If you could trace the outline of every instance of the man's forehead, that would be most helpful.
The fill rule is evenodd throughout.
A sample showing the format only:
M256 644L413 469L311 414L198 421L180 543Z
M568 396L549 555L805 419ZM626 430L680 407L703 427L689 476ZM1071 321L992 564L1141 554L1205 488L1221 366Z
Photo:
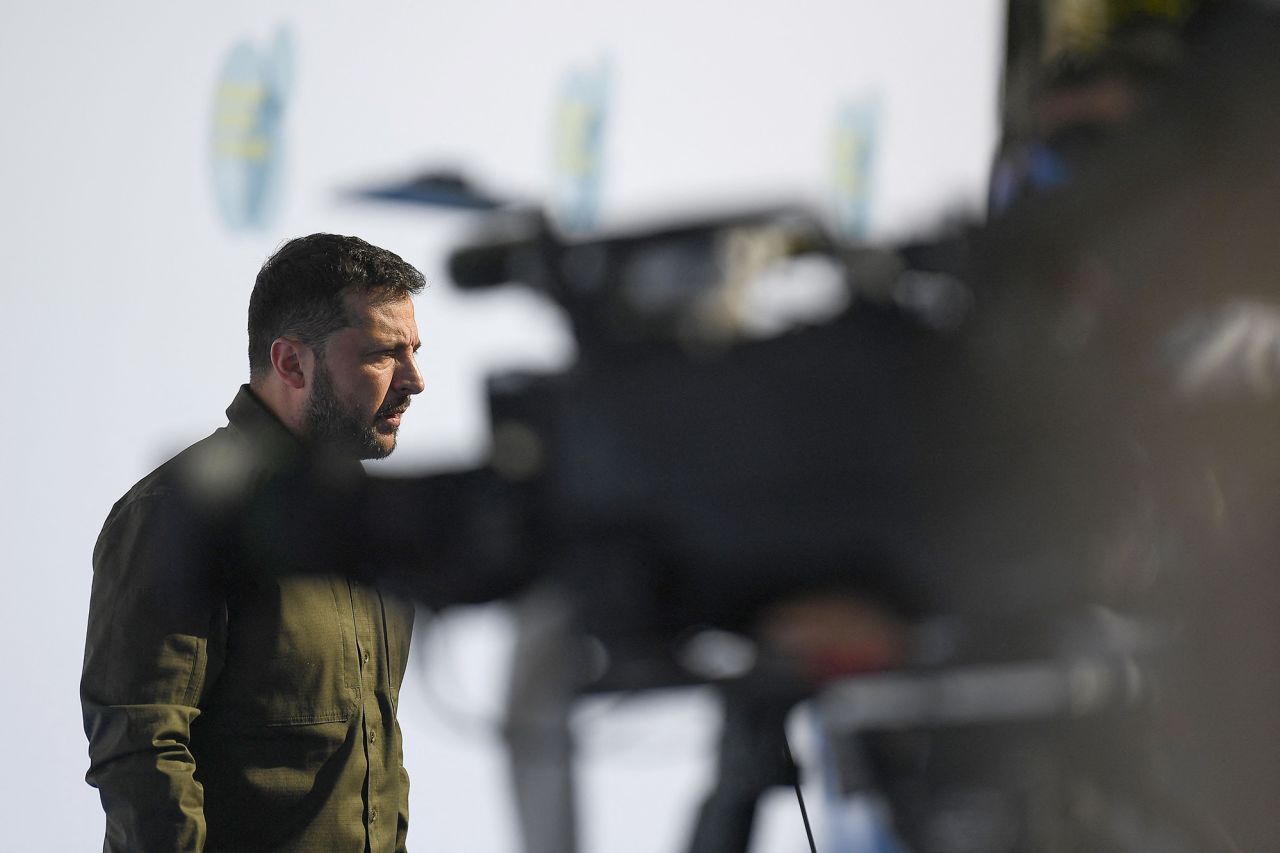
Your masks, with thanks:
M378 334L409 334L416 337L417 332L412 300L408 295L376 298L368 294L356 292L344 294L344 303L348 320L351 328Z

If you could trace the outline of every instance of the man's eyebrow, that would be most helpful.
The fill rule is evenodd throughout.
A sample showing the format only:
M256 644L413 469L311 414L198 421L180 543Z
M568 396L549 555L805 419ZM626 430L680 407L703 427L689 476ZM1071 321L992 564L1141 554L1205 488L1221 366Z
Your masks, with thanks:
M420 342L414 343L411 338L394 333L380 333L375 331L370 333L367 337L370 348L397 348L409 346L415 348L421 345Z

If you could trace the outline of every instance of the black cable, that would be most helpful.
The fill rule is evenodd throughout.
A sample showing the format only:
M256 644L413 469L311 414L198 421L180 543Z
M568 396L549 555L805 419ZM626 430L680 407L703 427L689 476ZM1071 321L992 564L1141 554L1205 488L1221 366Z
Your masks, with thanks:
M793 771L793 785L797 798L809 846L810 853L817 853L817 849L801 787L799 769L796 764L784 731L783 742L786 758Z
M817 853L816 846L800 784L798 777L794 784L795 789L811 853Z

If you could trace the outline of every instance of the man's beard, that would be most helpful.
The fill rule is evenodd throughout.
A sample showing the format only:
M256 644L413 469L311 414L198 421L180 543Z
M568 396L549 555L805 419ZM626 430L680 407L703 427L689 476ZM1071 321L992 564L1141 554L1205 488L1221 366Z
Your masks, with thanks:
M322 360L317 360L312 390L305 412L305 428L309 440L345 455L364 460L384 458L395 449L396 439L393 432L390 445L381 444L375 425L377 417L367 420L344 405L338 396L327 368ZM408 398L388 405L379 410L378 415L407 408Z

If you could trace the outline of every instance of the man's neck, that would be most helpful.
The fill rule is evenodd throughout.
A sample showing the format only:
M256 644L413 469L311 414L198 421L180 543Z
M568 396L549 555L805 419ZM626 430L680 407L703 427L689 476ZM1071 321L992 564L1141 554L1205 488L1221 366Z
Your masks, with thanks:
M249 388L265 407L288 429L295 435L301 437L305 436L303 415L304 407L296 392L270 381L257 381L250 379Z

